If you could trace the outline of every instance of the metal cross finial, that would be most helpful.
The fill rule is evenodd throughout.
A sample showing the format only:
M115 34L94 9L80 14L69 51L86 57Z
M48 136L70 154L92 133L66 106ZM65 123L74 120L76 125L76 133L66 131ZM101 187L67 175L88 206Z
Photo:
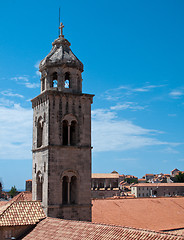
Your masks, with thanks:
M63 23L60 23L60 28L59 26L60 32L60 36L58 37L64 37L63 33L63 29L64 27Z

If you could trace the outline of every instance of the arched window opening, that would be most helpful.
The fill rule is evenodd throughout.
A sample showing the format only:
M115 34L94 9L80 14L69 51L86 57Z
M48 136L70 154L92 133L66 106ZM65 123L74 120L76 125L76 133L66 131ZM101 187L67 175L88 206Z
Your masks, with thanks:
M63 122L63 145L68 145L68 123L65 119Z
M76 145L77 141L77 136L76 131L77 125L76 121L72 121L71 123L70 130L70 144L72 145Z
M54 80L57 80L57 76L58 78L57 73L58 72L54 72L52 76L53 81Z
M43 143L43 125L41 121L43 119L40 118L37 124L37 147L41 147Z
M70 204L76 204L77 202L77 180L76 176L72 176L70 186Z
M67 176L65 176L63 177L62 188L62 202L63 204L67 204L68 202L68 184L69 180Z
M52 74L52 78L51 81L52 79L51 83L51 87L57 87L58 83L58 77L57 72L55 72Z
M58 84L57 80L53 80L53 87L56 88Z
M104 182L100 181L99 184L99 188L104 188Z
M37 199L38 201L42 201L42 183L41 182L37 182Z
M65 74L65 88L70 88L70 74L71 73L67 72Z
M37 175L37 180L36 178L37 186L37 199L38 201L42 201L43 187L43 177L40 171Z

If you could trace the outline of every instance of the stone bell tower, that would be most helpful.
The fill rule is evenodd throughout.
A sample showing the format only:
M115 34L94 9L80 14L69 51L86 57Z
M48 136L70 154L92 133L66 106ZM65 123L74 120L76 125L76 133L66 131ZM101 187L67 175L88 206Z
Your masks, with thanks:
M87 221L91 221L91 106L94 95L86 94L82 93L82 79L83 65L70 49L70 44L68 40L64 38L62 31L64 26L61 23L60 30L60 36L52 44L53 46L49 54L40 62L39 69L41 73L41 93L32 100L33 114L33 149L32 147L33 157L32 188L33 200L40 200L47 216L67 219L71 219Z

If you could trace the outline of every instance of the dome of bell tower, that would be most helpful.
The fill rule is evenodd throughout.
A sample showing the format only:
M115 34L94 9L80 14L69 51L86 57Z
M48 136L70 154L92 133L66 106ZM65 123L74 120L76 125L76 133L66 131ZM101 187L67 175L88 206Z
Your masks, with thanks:
M41 92L46 90L50 90L52 89L61 91L66 92L82 92L82 79L81 74L83 71L83 65L81 61L76 57L70 48L70 42L66 39L64 37L63 33L62 33L64 25L61 22L60 29L60 34L58 38L52 43L52 48L49 54L40 62L39 69L41 73Z

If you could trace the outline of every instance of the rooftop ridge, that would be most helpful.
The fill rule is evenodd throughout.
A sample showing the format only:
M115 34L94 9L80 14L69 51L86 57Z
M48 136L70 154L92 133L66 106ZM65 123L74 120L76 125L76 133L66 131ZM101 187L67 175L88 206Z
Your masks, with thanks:
M133 227L123 226L112 224L101 223L93 222L80 221L74 220L59 219L57 218L48 217L44 219L50 221L59 221L69 223L75 223L75 222L88 225L102 226L106 227L119 228L126 230L139 231L149 234L155 234L162 237L162 236L169 237L171 236L173 240L176 239L174 238L181 240L183 239L183 235L173 234L166 231L165 232L159 231L150 230L146 229L138 228ZM46 223L48 222L41 223L44 225L48 224ZM169 238L163 238L166 239L171 239Z
M177 236L181 236L179 235L166 232L169 230L165 230L156 231L148 229L140 228L131 227L118 225L112 224L101 223L95 222L89 222L92 224L98 225L109 226L116 227L120 228L118 227L125 229L123 228L128 229L135 230L139 230L147 232L162 234L166 234L167 233L168 235ZM184 228L178 228L174 229L172 229L173 231L175 230L182 229ZM74 221L72 220L66 220L69 221ZM170 232L172 230L170 230L169 228ZM62 220L64 220L63 218Z
M13 201L3 212L0 216L0 226L12 226L29 225L33 225L37 223L42 219L46 218L45 214L42 209L39 201ZM26 213L30 212L29 213L29 214Z

